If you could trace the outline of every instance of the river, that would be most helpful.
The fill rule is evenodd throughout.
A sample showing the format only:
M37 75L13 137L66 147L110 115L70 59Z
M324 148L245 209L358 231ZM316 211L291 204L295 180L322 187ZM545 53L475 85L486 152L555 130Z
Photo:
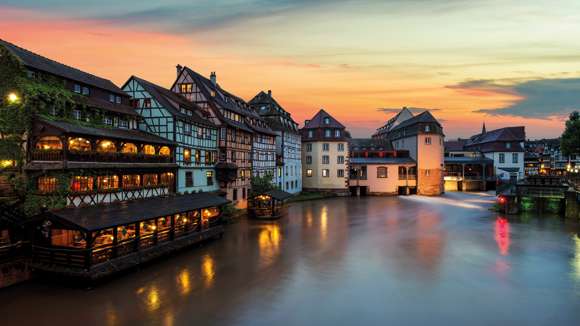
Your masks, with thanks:
M490 193L450 193L440 197L382 197L340 198L291 204L287 217L275 222L244 221L228 226L224 238L176 254L115 278L88 290L41 280L0 290L0 325L357 325L571 325L580 323L580 236L577 228L556 217L525 216L505 218L488 210L494 199Z

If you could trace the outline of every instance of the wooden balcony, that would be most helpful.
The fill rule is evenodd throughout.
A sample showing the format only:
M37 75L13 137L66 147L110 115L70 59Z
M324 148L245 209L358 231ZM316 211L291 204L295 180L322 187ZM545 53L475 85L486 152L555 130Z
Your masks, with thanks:
M74 162L102 162L125 163L173 163L173 156L168 156L152 155L115 152L111 153L91 151L84 152L76 151L50 150L50 151L34 149L30 151L30 160L33 161L65 161L63 160Z

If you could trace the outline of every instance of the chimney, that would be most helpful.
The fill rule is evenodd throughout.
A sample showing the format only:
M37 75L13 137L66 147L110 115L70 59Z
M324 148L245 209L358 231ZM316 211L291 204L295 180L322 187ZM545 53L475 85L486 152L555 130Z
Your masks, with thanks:
M211 72L210 77L210 79L213 85L215 86L217 83L217 77L215 72Z
M270 90L268 90L268 95L271 99L272 95L272 91Z
M179 77L180 74L183 68L179 63L176 67L177 78L178 77Z

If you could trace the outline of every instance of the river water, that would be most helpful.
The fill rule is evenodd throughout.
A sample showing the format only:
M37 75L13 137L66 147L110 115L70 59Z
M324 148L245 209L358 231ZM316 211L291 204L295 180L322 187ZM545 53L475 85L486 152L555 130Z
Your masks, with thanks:
M225 238L185 251L113 279L90 290L67 287L53 282L39 281L0 290L0 325L372 325L578 325L580 321L580 238L577 226L567 225L561 218L528 216L507 219L487 210L495 198L490 194L449 193L442 197L386 197L340 198L291 204L287 217L275 222L244 221L227 227Z

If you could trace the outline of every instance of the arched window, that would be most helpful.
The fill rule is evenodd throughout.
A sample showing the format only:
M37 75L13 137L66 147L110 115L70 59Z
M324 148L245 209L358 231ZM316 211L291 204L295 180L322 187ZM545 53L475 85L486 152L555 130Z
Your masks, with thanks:
M109 140L99 140L97 144L97 151L100 152L104 152L108 153L115 152L117 151L115 143Z
M36 144L36 149L45 150L61 150L63 149L63 145L59 137L53 136L48 136L40 138Z
M387 178L388 176L388 172L387 167L378 167L377 170L377 178Z
M91 149L91 144L89 140L83 138L77 137L79 138L70 138L68 148L72 151L79 151L83 152L92 150Z
M138 151L138 149L136 145L132 143L124 143L122 149L122 153L137 153Z
M155 147L151 145L144 145L143 148L143 153L147 155L155 155L156 153Z
M171 155L171 151L169 147L165 146L164 146L160 148L159 153L160 156L169 156Z

